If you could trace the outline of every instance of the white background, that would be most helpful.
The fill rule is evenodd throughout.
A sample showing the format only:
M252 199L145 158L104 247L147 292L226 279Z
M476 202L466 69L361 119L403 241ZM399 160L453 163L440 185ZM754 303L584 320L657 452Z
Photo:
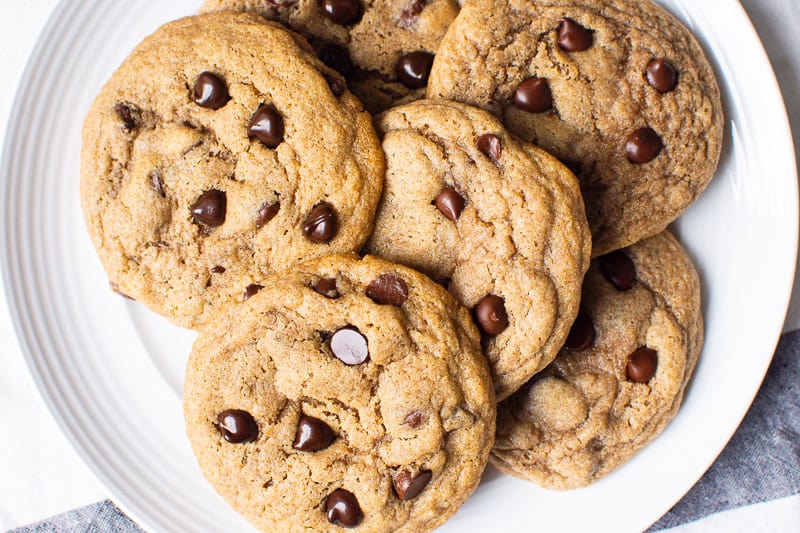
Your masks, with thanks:
M0 532L106 498L107 494L79 459L48 414L28 377L22 356L16 344L3 293L0 285ZM769 52L783 90L793 127L800 126L800 38L800 0L742 0ZM56 4L57 0L0 0L0 142L3 138L15 90L30 52L48 16ZM800 531L800 495L790 498L725 513L679 529L683 532L712 531ZM796 284L792 308L785 327L787 331L800 328L800 285Z

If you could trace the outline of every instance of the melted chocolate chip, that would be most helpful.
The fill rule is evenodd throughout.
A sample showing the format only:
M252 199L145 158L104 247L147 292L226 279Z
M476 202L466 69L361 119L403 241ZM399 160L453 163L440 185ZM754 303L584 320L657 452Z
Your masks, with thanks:
M335 236L338 224L335 212L331 206L326 202L322 202L314 207L307 217L302 228L303 233L310 239L319 243L326 243L331 241Z
M677 84L677 74L673 66L663 58L654 59L647 65L646 72L647 79L650 85L660 93L667 93L673 90Z
M328 84L332 94L337 98L341 96L345 92L346 88L345 82L332 74L324 73L323 76Z
M404 8L397 23L399 27L407 29L414 27L416 24L418 17L430 1L431 0L414 0L409 7Z
M227 442L236 444L255 440L258 435L258 426L251 414L242 410L226 410L218 414L216 427Z
M465 199L452 187L445 187L439 194L434 201L434 203L439 210L449 219L455 222L458 220L466 204Z
M276 216L279 211L280 207L280 202L265 202L261 207L258 212L255 222L257 228L261 228L265 225Z
M246 288L243 294L243 301L246 301L259 292L264 286L257 284L249 284Z
M498 162L502 154L502 143L499 137L493 134L485 134L478 137L476 141L476 148L491 159L494 163Z
M600 257L599 262L600 270L608 281L619 291L625 291L629 290L635 286L637 279L635 266L632 260L622 251L615 251Z
M663 148L663 142L659 135L649 127L645 127L634 131L627 140L625 151L627 159L634 164L643 164L651 161L657 157Z
M584 51L591 47L593 40L592 32L573 20L565 17L561 19L558 31L558 44L564 50L570 52L577 52Z
M326 17L336 24L344 26L350 25L358 21L361 15L361 7L358 0L322 0L323 11Z
M163 179L160 171L157 169L151 172L149 176L149 183L152 189L162 198L166 196L163 183Z
M222 266L217 265L210 269L210 272L214 274L222 274L226 272L226 269Z
M572 326L564 345L564 349L568 351L576 352L585 350L592 346L595 340L596 335L594 327L590 316L584 312L580 312Z
M341 296L337 287L336 279L330 278L322 278L312 285L313 290L329 299L335 299Z
M347 326L336 331L330 339L330 347L332 352L339 360L348 365L352 366L364 363L369 357L368 342L358 329L352 326Z
M404 419L404 424L414 429L420 426L423 421L423 413L419 410L415 410L408 413Z
M346 49L334 44L327 44L320 50L319 57L322 62L329 67L335 70L344 76L346 76L352 72L354 67L351 59Z
M213 73L207 71L200 74L195 83L193 93L193 100L199 106L214 110L224 107L230 98L227 86L224 80Z
M520 83L514 93L513 98L513 102L516 107L522 110L533 113L541 113L550 110L553 105L553 100L551 91L547 80L542 78L533 77L525 80Z
M435 55L422 51L417 51L403 55L399 60L396 66L396 74L398 79L402 84L411 89L420 89L427 85L429 76Z
M638 383L646 383L650 381L656 373L658 361L658 357L657 352L646 347L640 347L630 355L626 367L627 378L631 381Z
M329 522L339 526L348 528L357 526L363 518L363 514L359 505L354 495L343 489L336 489L327 498L325 504L326 515Z
M284 137L284 126L282 118L275 108L266 104L262 104L258 109L253 116L248 126L248 137L257 139L270 148L275 148L280 145Z
M333 431L326 423L319 419L306 415L302 415L299 420L293 445L294 448L303 451L313 452L322 450L328 447L335 440L335 435Z
M400 500L407 501L416 498L425 488L431 480L432 476L432 472L428 470L423 470L414 476L410 470L404 470L393 479L394 490Z
M496 336L503 332L508 326L509 322L503 299L493 294L489 294L481 299L475 307L475 317L478 324L483 332L492 337Z
M123 131L130 132L138 127L141 120L141 112L139 108L132 104L123 102L115 104L113 108L115 112L122 121L123 123Z
M402 306L406 301L408 297L408 287L403 278L396 274L392 273L388 273L380 276L369 284L366 289L366 295L378 304L385 305Z
M196 223L201 223L211 227L218 227L224 223L226 215L226 196L224 192L214 189L212 189L204 192L190 208L191 213Z

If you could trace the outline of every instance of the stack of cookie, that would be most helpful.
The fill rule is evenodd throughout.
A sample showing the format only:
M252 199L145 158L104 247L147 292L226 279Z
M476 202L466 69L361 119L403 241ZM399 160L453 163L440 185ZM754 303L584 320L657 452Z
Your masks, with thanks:
M697 198L714 174L721 153L722 115L719 92L709 64L688 29L651 2L631 0L374 0L207 0L202 14L166 24L140 44L104 87L86 118L83 137L81 194L87 226L114 288L174 322L200 331L187 367L184 404L188 435L203 473L232 506L263 531L298 530L429 531L444 523L473 492L489 459L502 470L553 489L589 485L627 460L662 431L676 413L702 346L699 276L685 252L665 228Z

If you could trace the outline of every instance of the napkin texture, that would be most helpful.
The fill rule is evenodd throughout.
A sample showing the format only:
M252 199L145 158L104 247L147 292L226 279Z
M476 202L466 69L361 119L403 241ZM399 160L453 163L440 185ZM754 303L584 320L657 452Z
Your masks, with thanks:
M800 493L800 331L783 335L763 385L752 407L734 436L716 462L687 495L648 531L659 531L697 520L721 511L776 499ZM50 518L33 525L16 529L13 533L87 532L144 533L141 529L108 500Z

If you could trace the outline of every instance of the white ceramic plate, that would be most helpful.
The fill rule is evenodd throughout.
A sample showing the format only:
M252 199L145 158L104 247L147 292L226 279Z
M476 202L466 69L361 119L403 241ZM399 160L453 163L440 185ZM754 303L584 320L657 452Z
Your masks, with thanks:
M249 526L216 495L201 476L184 435L181 402L183 371L193 334L174 327L137 304L114 295L87 236L79 206L79 159L81 123L90 103L112 71L144 36L166 21L196 11L199 0L75 1L63 1L53 14L31 58L12 113L3 157L0 241L6 290L19 341L39 390L68 438L124 510L151 531L247 531ZM765 53L741 6L734 0L663 0L664 4L692 27L712 57L722 85L727 113L726 146L717 178L675 228L697 263L703 279L707 342L680 416L657 440L630 463L590 488L566 493L549 492L489 469L478 491L442 531L574 531L597 530L632 531L645 529L683 496L715 459L745 414L769 364L786 311L795 268L798 214L794 152L782 99Z

